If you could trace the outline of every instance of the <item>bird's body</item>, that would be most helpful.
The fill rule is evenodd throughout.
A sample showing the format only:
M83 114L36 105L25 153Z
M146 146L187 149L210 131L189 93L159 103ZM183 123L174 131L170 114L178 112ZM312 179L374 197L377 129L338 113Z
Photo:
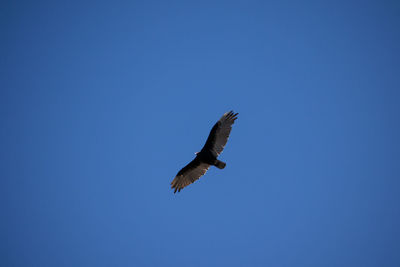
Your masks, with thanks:
M209 151L200 151L199 153L198 151L196 158L200 161L217 167L221 169L223 169L225 166L227 164L217 159L217 156Z
M196 157L190 163L180 170L174 179L171 183L171 188L175 189L174 193L178 192L185 187L198 179L205 174L210 166L215 166L222 170L227 164L217 159L217 158L222 152L227 142L233 124L237 117L238 113L234 113L231 111L224 114L218 122L214 125L204 146L201 151L196 153Z
M217 157L208 151L199 151L201 152L197 153L196 158L202 162L206 163L210 165L215 165L217 160Z

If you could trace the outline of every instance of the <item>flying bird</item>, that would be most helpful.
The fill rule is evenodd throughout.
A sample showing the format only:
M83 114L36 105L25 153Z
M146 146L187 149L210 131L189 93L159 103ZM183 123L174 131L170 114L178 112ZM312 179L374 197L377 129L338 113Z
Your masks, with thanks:
M206 142L200 152L196 152L196 157L187 165L179 171L171 183L171 188L174 189L174 193L178 192L185 187L189 185L197 180L206 173L210 166L215 166L220 169L225 169L226 163L219 160L217 158L222 152L228 140L232 127L232 126L237 118L238 113L234 114L233 110L224 114L211 130Z

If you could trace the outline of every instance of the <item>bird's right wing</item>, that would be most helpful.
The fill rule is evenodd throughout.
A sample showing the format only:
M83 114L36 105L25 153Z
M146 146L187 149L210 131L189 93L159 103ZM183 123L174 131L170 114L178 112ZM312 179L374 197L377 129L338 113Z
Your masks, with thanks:
M176 190L173 192L176 193L176 191L180 192L180 190L199 179L202 176L206 173L210 166L210 165L199 161L196 157L195 159L190 162L190 163L180 170L176 176L171 183L171 188Z
M224 114L220 119L214 126L211 131L205 145L202 150L206 150L214 152L217 156L221 154L228 140L232 127L232 126L237 118L238 113L233 113L235 112L231 111Z

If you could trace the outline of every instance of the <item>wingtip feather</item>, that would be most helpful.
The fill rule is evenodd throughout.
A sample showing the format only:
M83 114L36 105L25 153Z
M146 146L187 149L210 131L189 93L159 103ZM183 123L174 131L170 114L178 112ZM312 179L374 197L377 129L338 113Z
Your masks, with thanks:
M224 114L222 119L225 120L229 121L233 121L233 122L237 119L237 115L240 113L234 113L234 111L232 110L228 112L227 112Z

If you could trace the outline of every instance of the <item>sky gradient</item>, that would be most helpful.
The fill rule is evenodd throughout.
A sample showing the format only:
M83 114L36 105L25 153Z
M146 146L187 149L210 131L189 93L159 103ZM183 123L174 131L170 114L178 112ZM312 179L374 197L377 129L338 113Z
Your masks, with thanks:
M0 107L0 209L0 266L7 266L275 266L375 266L400 267L400 52L400 6L398 1L100 1L93 2L43 1L9 1L2 4L0 13L2 40ZM227 145L220 159L228 163L224 170L212 168L198 181L174 195L170 183L178 171L189 162L202 147L214 123L229 109L239 113Z

